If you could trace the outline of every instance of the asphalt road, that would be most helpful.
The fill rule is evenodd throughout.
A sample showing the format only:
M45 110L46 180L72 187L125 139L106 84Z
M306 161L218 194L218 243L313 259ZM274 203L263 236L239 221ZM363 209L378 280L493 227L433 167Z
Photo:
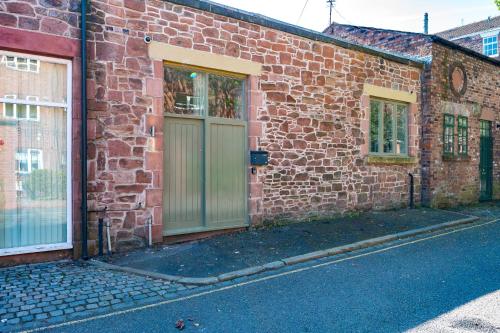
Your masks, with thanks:
M228 285L223 289L210 289L201 295L195 294L175 302L85 321L49 330L55 332L177 332L175 321L183 318L187 326L182 332L406 332L500 332L500 221L432 238L419 240L414 243L375 250L341 261L318 261L283 271L276 271L274 276L262 276L236 284Z

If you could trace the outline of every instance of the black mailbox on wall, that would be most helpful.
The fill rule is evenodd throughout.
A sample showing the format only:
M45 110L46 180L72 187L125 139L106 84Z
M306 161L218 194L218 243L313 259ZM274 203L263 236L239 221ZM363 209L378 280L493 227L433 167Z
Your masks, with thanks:
M263 166L268 165L269 159L269 153L266 151L250 151L250 164L254 166Z

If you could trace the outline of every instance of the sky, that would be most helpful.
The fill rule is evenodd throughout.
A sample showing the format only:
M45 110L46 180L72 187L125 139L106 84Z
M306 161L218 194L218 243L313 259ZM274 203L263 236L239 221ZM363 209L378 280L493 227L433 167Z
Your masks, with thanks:
M364 26L368 26L407 31L423 32L423 19L425 11L429 13L429 33L435 33L455 27L485 19L489 16L495 16L500 15L492 0L336 0L336 5L332 15L335 22ZM322 31L328 26L329 18L329 10L326 0L212 0L212 1L248 11L254 12L286 22L299 25L317 31ZM302 17L300 14L306 3Z

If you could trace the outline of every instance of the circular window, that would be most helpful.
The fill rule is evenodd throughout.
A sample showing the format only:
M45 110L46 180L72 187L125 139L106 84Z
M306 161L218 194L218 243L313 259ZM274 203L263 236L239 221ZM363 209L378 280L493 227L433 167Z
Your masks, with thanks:
M452 91L456 96L460 96L464 95L467 89L467 76L465 68L462 64L457 62L451 65L449 71L449 78L450 86Z

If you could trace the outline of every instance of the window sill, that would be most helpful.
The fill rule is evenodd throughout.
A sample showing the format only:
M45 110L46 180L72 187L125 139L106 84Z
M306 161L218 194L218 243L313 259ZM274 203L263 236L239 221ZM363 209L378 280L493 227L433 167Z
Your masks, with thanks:
M406 165L413 164L417 163L417 158L415 157L403 156L387 155L389 156L375 155L368 155L365 161L369 164L374 164L397 165Z
M467 155L443 155L442 157L443 161L462 162L467 162L471 160L471 157Z

